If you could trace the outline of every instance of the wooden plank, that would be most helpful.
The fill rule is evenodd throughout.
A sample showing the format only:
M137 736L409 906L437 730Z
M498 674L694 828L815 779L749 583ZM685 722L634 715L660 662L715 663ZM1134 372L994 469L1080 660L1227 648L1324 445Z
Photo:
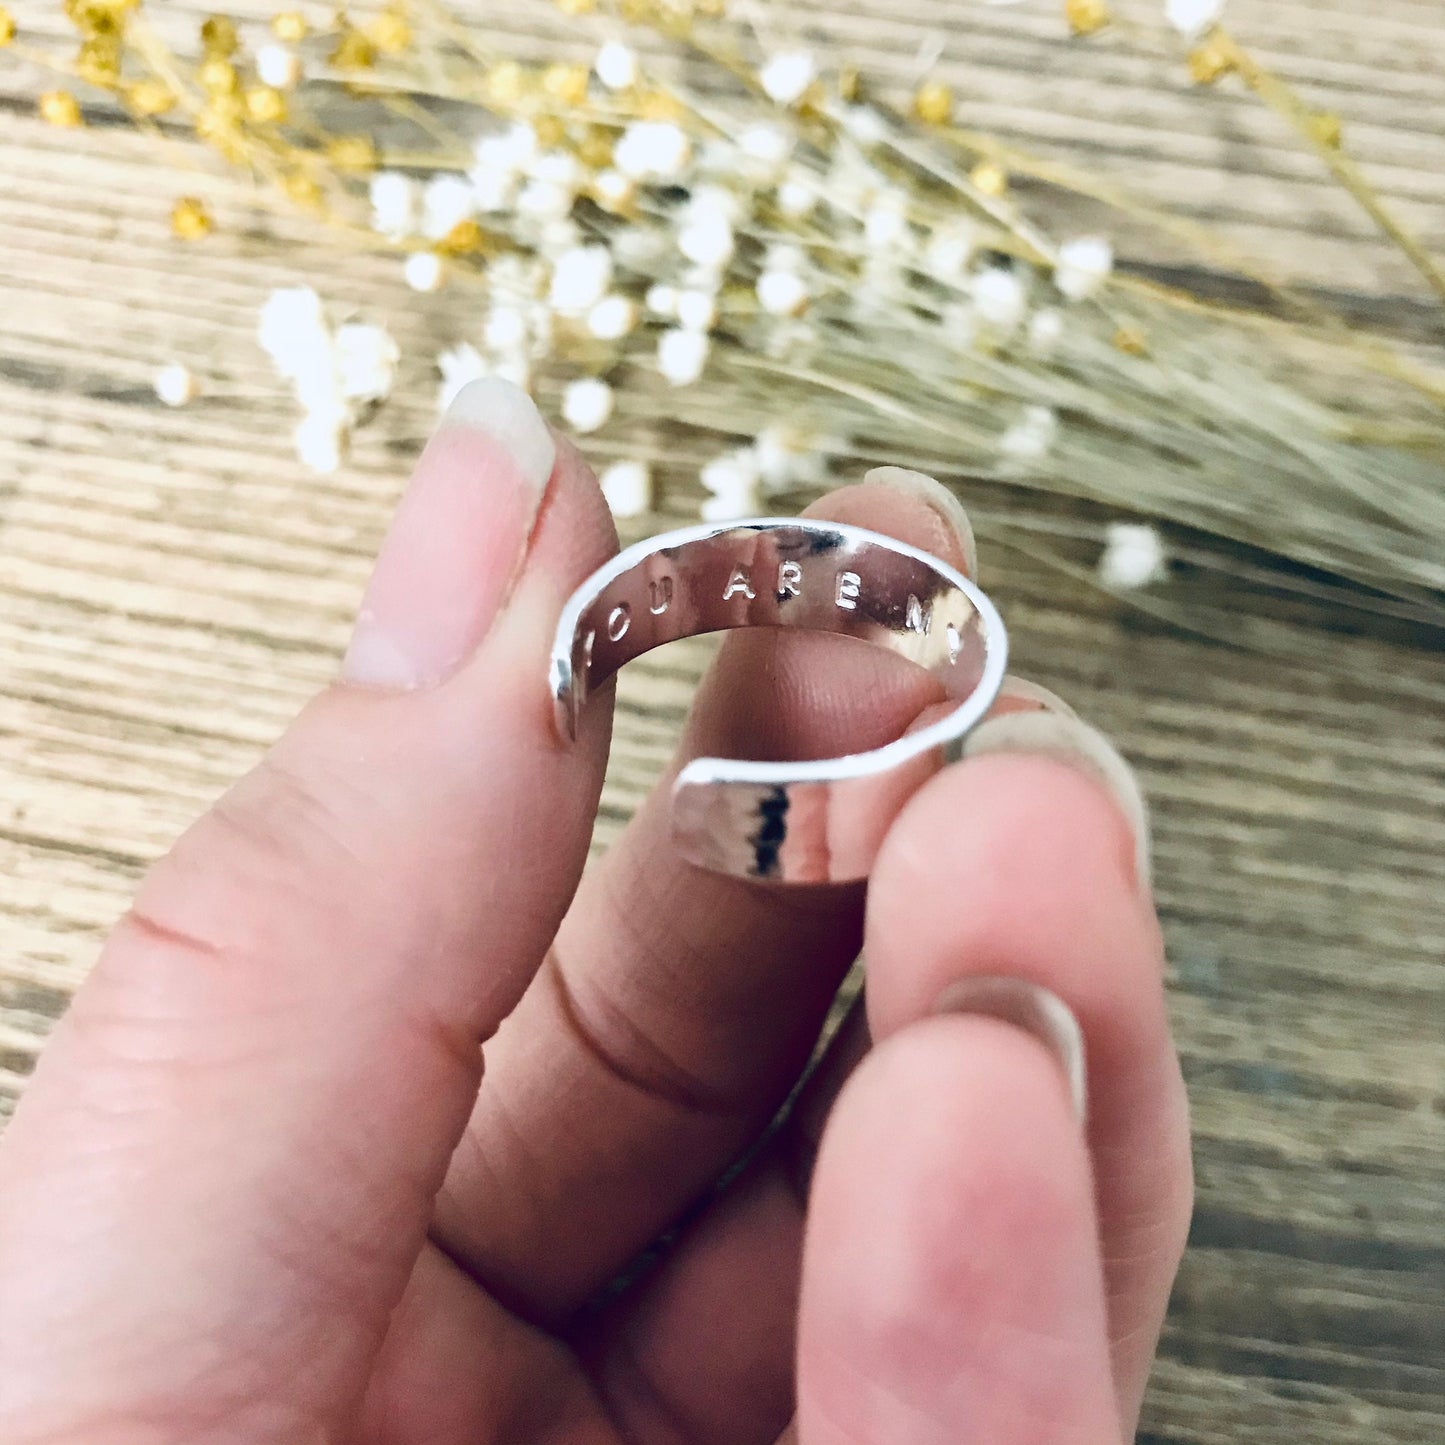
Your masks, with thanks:
M28 116L35 75L7 66L0 79L0 366L0 917L0 1100L13 1104L37 1051L149 861L262 750L331 671L401 478L430 421L429 357L468 327L447 298L413 297L388 257L337 254L304 218L256 210L247 185L189 150L171 151L119 129L59 134ZM1439 1352L1441 1110L1445 833L1445 660L1409 637L1331 632L1329 667L1287 665L1163 631L999 546L1008 504L979 492L987 582L1008 612L1020 669L1056 687L1120 740L1151 793L1156 829L1156 888L1168 933L1170 998L1196 1117L1200 1212L1146 1414L1145 1439L1202 1445L1328 1439L1395 1445L1445 1438ZM1291 278L1344 293L1367 315L1422 295L1417 279L1361 221L1279 123L1230 88L1201 96L1135 39L1068 42L1056 7L851 0L847 8L799 4L766 11L768 34L805 36L902 86L920 45L938 33L968 121L1215 222ZM1370 176L1437 247L1445 237L1445 58L1437 0L1294 3L1234 0L1233 27L1317 103L1339 111ZM360 432L352 462L334 479L308 476L289 453L290 410L253 341L256 310L272 286L304 280L394 329L406 355L400 395ZM605 847L661 768L709 648L699 642L641 660L623 679L617 741L596 837ZM526 50L583 44L572 25L539 5L484 12L499 43ZM224 226L212 243L182 251L168 236L165 217L177 190L200 188L213 199ZM207 379L207 397L179 414L159 406L149 388L155 367L181 358ZM178 3L157 15L178 36L203 12ZM58 7L30 3L20 17L58 30ZM1125 234L1139 259L1169 259L1155 242ZM1130 0L1128 14L1157 29L1156 6Z

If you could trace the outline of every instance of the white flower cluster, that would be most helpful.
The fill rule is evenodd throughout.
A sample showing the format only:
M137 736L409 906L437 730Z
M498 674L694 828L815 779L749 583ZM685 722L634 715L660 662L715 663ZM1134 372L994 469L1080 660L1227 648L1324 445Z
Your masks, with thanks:
M776 423L762 430L751 445L731 450L705 464L699 477L709 495L700 506L704 521L730 521L759 513L767 499L795 488L820 484L826 479L827 469L822 440L802 429Z
M399 349L390 334L378 325L354 321L331 327L319 296L311 287L277 288L261 308L257 338L280 376L290 383L304 414L293 435L299 458L316 471L329 472L339 468L351 429L361 411L389 395L395 380Z
M1164 578L1168 570L1168 560L1163 541L1156 528L1148 524L1119 522L1110 524L1106 533L1105 547L1098 564L1098 575L1106 586L1119 590L1136 590Z

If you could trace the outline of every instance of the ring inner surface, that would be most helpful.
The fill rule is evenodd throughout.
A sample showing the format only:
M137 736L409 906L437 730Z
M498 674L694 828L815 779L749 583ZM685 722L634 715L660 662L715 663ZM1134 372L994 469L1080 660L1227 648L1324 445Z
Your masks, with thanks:
M571 708L574 718L589 692L634 658L669 641L714 631L748 627L795 627L852 636L882 646L919 664L939 679L950 697L961 701L980 683L987 655L983 622L971 599L950 578L923 559L822 526L743 526L657 550L608 582L580 615L572 641Z

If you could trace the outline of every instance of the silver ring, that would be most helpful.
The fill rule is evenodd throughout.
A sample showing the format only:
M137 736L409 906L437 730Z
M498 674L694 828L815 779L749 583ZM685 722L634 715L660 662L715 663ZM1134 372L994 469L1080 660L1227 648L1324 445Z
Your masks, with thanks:
M991 707L1004 676L1008 643L1002 620L987 596L959 571L924 551L860 527L801 518L760 518L679 529L631 546L593 574L573 594L561 613L551 661L550 682L560 736L572 740L587 696L633 658L666 642L708 632L754 626L797 627L859 637L908 658L932 672L958 706L930 725L869 751L824 760L789 762L697 758L682 768L673 785L672 824L675 847L691 862L717 872L769 882L835 882L867 877L887 829L908 797L944 762L960 756L964 737Z

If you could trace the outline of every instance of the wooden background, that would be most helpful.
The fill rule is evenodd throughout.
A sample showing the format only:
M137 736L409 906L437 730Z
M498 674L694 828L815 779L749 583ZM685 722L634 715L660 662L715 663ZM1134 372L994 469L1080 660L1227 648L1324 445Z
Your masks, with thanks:
M332 672L373 551L430 415L430 356L461 331L445 299L410 296L388 258L334 258L308 221L258 211L245 185L187 147L158 146L96 116L84 133L56 132L32 118L40 76L0 55L0 1091L7 1106L146 864L245 767ZM1296 668L1161 631L1036 567L984 557L984 578L1009 616L1018 668L1052 685L1113 734L1140 771L1155 808L1158 894L1169 938L1171 1003L1196 1114L1198 1213L1142 1429L1149 1442L1421 1442L1445 1441L1442 1285L1445 798L1445 659L1420 642L1329 631L1330 665ZM1180 67L1127 40L1071 44L1052 0L1002 7L951 0L830 0L757 10L769 34L800 36L897 81L936 35L969 123L1096 171L1225 230L1288 276L1359 305L1439 354L1442 324L1419 283L1276 121L1235 88L1192 92ZM1234 0L1234 30L1319 104L1339 113L1370 176L1438 253L1445 248L1445 9L1438 0ZM333 479L307 475L289 453L292 412L253 341L257 308L273 285L303 281L391 326L406 350L403 395L360 433L351 464ZM598 843L614 833L662 762L706 653L692 646L639 662L627 678ZM564 23L545 7L509 4L477 11L523 50L567 42ZM210 197L223 224L214 240L185 250L168 237L167 211L180 189ZM156 403L150 377L175 358L203 377L208 395L180 413ZM21 23L61 35L59 7L27 1ZM167 3L166 26L192 27L198 11ZM1153 0L1125 7L1157 30Z

